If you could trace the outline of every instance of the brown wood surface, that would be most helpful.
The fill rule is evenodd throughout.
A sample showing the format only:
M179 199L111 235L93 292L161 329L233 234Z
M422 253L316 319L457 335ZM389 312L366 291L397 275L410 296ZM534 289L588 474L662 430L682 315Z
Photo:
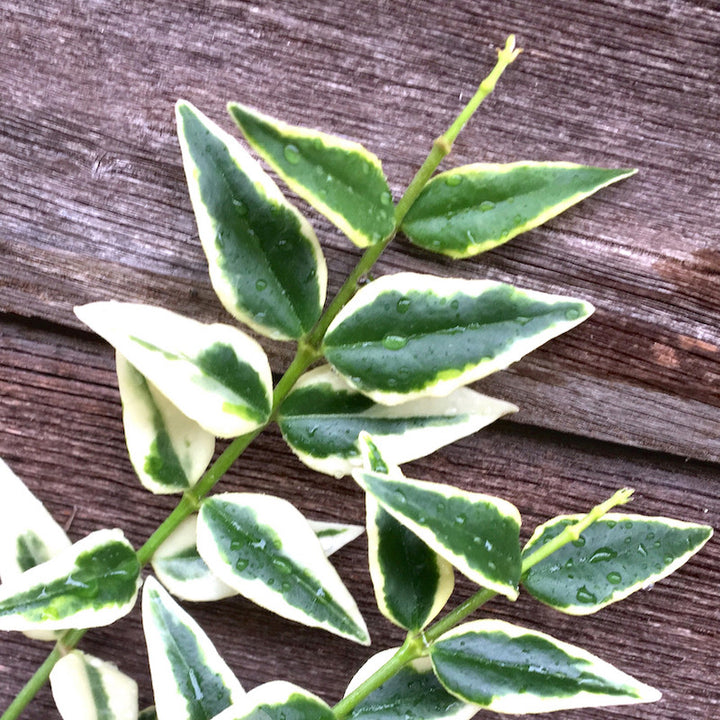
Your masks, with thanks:
M409 467L408 473L502 495L518 505L527 529L556 513L580 511L627 483L638 489L634 510L720 525L720 393L720 247L718 239L720 4L711 0L514 2L299 2L49 0L43 3L0 0L0 453L69 529L73 539L102 526L120 525L136 545L143 541L174 504L140 490L125 454L111 349L82 330L72 313L73 304L109 298L151 301L203 319L226 319L210 288L187 196L173 124L173 101L186 97L230 130L223 106L232 99L363 142L381 157L397 197L437 134L444 129L491 64L493 49L512 31L526 50L456 145L452 163L545 159L639 168L640 173L505 246L462 263L439 259L399 241L378 263L378 274L404 269L500 279L535 289L579 295L599 307L591 321L481 385L483 390L521 405L517 416ZM720 543L714 539L690 564L657 587L589 618L574 620L522 598L517 604L493 603L489 610L581 644L665 692L656 705L559 713L568 719L720 717L718 642ZM292 679L334 702L369 652L319 632L301 629L237 599L193 608L247 688L271 679ZM264 490L285 496L313 517L361 521L363 500L355 486L311 473L269 432L251 448L222 486ZM115 626L91 633L82 646L117 663L140 682L143 704L152 702L138 612ZM377 651L401 640L374 609L362 540L339 554L337 564L368 619ZM0 637L0 711L44 658L48 647L13 634ZM358 258L358 250L312 214L329 263L331 292ZM27 718L58 717L47 689L26 712ZM274 370L281 371L290 356L288 346L275 344L269 349Z

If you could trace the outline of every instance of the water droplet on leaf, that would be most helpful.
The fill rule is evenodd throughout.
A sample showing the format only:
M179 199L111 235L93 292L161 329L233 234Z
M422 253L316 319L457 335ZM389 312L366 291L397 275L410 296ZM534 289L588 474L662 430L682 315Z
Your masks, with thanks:
M284 149L284 156L289 163L294 164L298 164L301 158L299 149L293 144L287 144Z
M450 175L445 179L445 183L447 186L454 187L458 186L462 181L462 176L457 174L455 175Z
M407 344L408 340L405 337L393 335L386 335L382 342L383 345L386 349L395 351L404 348Z
M597 597L593 593L588 590L586 586L582 586L576 593L576 598L578 602L585 604L591 604L597 602Z

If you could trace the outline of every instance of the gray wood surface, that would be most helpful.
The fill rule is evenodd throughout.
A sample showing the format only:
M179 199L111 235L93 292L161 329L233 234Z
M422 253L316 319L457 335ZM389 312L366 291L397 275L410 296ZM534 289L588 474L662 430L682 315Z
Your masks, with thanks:
M0 453L77 537L108 524L121 526L139 545L172 507L172 499L152 497L138 488L124 450L111 350L82 330L71 311L74 304L109 298L151 301L203 319L226 319L210 288L187 196L173 124L173 102L187 98L231 130L223 105L236 99L297 123L311 125L361 141L380 156L397 198L426 152L491 65L494 48L514 31L525 52L457 143L451 163L544 159L638 168L641 172L512 243L470 260L451 263L398 241L379 262L377 274L406 269L506 280L529 288L584 296L599 308L592 320L477 387L522 406L516 417L410 467L408 473L503 495L518 505L528 529L555 513L579 511L628 483L639 489L635 510L720 525L717 463L720 459L720 248L718 244L720 4L710 1L445 2L208 2L53 0L43 3L0 0ZM693 562L656 588L588 619L571 620L523 599L514 606L496 602L489 609L585 646L665 692L654 706L559 713L566 718L711 718L720 715L718 636L719 543L715 538ZM301 683L333 703L369 651L274 618L240 600L194 609L247 688L276 677ZM269 432L235 468L225 486L274 491L318 518L361 520L362 498L352 485L311 474ZM137 612L116 626L92 633L82 647L116 661L140 681L143 701L151 699L139 620ZM46 653L43 645L9 634L0 638L0 709L4 708ZM401 640L374 609L361 541L338 557L340 569L368 618L377 651ZM310 211L331 268L330 290L337 289L359 252ZM27 718L58 717L46 690L26 713ZM275 343L269 350L274 370L281 371L289 357L289 347Z

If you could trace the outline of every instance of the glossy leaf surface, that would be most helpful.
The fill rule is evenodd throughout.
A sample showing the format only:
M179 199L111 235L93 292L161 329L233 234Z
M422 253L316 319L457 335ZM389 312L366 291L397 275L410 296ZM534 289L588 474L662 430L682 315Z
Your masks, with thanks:
M348 715L348 720L403 720L407 718L416 718L424 720L469 720L480 710L478 706L467 703L448 693L436 677L429 658L421 658L405 666L357 705ZM397 652L398 648L393 648L379 653L368 660L353 678L346 691L346 695L351 692L387 662Z
M137 475L144 487L158 495L184 491L195 484L202 475L213 456L215 445L215 437L181 412L118 352L116 362L119 389L122 401L124 431L130 459Z
M336 720L332 710L324 701L300 687L285 681L274 681L259 686L248 692L244 700L217 716L214 720Z
M447 633L431 646L430 655L436 675L448 691L459 698L497 712L519 714L528 714L577 708L652 702L661 698L658 691L638 681L584 650L540 633L497 620L480 620L462 625Z
M356 390L327 365L304 374L282 405L278 419L283 436L298 457L311 468L338 477L349 474L361 464L357 436L364 430L370 433L384 456L393 463L400 464L428 455L443 446L475 432L503 415L518 410L514 405L485 396L465 388L458 389L445 398L424 398L391 407L378 404Z
M319 627L364 644L369 642L367 629L354 601L325 555L320 542L307 521L292 505L281 499L265 495L246 493L230 493L211 497L203 502L198 521L197 545L199 553L213 573L244 596L269 610L289 619L314 627Z
M77 650L73 650L61 658L50 673L50 682L54 701L63 720L138 720L138 686L134 680L120 671L114 664L99 659Z
M536 598L556 609L574 615L590 614L664 578L682 565L704 545L712 534L712 528L664 518L612 513L606 515L584 531L577 540L566 545L530 569L523 581L524 587ZM556 517L538 528L524 550L525 555L540 547L583 516Z
M466 280L408 273L401 273L381 278L363 287L336 317L325 336L324 353L329 361L353 386L379 403L393 405L423 396L443 396L462 386L505 368L539 346L583 321L591 314L593 307L583 301L525 290L487 280Z
M94 627L108 625L128 613L133 607L137 593L140 567L135 553L120 530L102 530L92 533L43 564L30 569L0 586L0 630L32 630L38 628L53 630Z
M233 437L256 429L266 421L270 413L272 389L272 377L267 358L259 344L237 328L220 324L204 324L164 309L147 305L110 301L93 303L75 308L78 317L113 346L149 381L183 413L214 435L220 437Z
M425 626L445 605L454 588L454 573L451 565L379 505L372 495L366 493L366 508L369 568L377 603L382 614L392 622L407 630L418 630ZM393 477L403 477L398 467L386 462L375 442L367 433L362 433L359 440L366 469Z
M197 515L191 515L182 522L160 547L152 559L153 568L158 578L173 595L183 600L196 601L215 601L238 594L236 590L223 582L213 574L198 553L196 544L197 524ZM327 557L358 536L364 531L361 526L313 521L308 522L317 536Z
M143 590L143 626L147 645L156 709L158 720L208 720L240 700L245 695L241 685L200 626L173 600L154 578L148 577Z
M520 573L520 554L519 539L520 517L516 508L504 500L483 494L467 492L447 485L400 478L364 471L354 471L353 476L365 491L375 497L382 507L438 554L472 580L511 599L516 599Z
M427 184L403 221L402 230L415 245L456 258L469 257L493 248L547 221L605 186L634 174L634 170L597 168L561 162L516 162L508 164L475 164L461 167L437 175Z
M358 144L338 137L310 129L289 125L237 103L230 103L229 111L250 144L293 190L343 231L356 245L363 247L373 244L388 236L394 230L394 211L390 190L377 157Z
M179 101L176 107L178 131L190 196L195 214L200 237L208 262L213 288L227 311L262 334L281 339L299 338L313 327L319 316L326 292L327 270L320 246L311 225L286 199L271 179L237 141L188 103Z

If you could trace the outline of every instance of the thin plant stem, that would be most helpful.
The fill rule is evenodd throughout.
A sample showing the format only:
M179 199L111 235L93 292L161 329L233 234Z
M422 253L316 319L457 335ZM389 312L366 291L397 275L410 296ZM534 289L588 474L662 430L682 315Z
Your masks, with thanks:
M431 644L447 632L455 627L483 605L499 594L491 589L481 589L427 629L416 634L410 633L404 644L394 656L333 708L337 718L342 718L351 712L353 708L400 670L405 664L426 654ZM577 540L581 533L615 507L626 503L631 499L633 489L624 488L614 493L612 497L593 508L577 522L567 527L552 540L524 558L521 567L521 577L525 575L532 567L572 541Z
M451 151L454 140L484 99L492 92L498 79L520 51L515 49L515 39L511 34L502 50L498 50L498 60L490 74L484 79L473 97L444 134L435 140L431 150L395 208L394 229L387 237L367 249L315 326L299 343L295 357L275 387L271 413L266 423L251 432L234 439L205 473L195 486L184 493L179 503L137 552L139 562L144 568L159 547L182 521L198 509L201 502L255 438L274 420L281 404L305 370L321 356L322 341L331 323L356 292L361 278L370 271L379 257L396 235L406 214L443 158ZM74 648L87 630L68 630L58 641L55 647L2 715L0 720L16 720L41 687L47 682L50 672L64 652ZM390 660L389 678L413 657L409 648L394 661ZM415 641L408 640L408 647L417 648Z

